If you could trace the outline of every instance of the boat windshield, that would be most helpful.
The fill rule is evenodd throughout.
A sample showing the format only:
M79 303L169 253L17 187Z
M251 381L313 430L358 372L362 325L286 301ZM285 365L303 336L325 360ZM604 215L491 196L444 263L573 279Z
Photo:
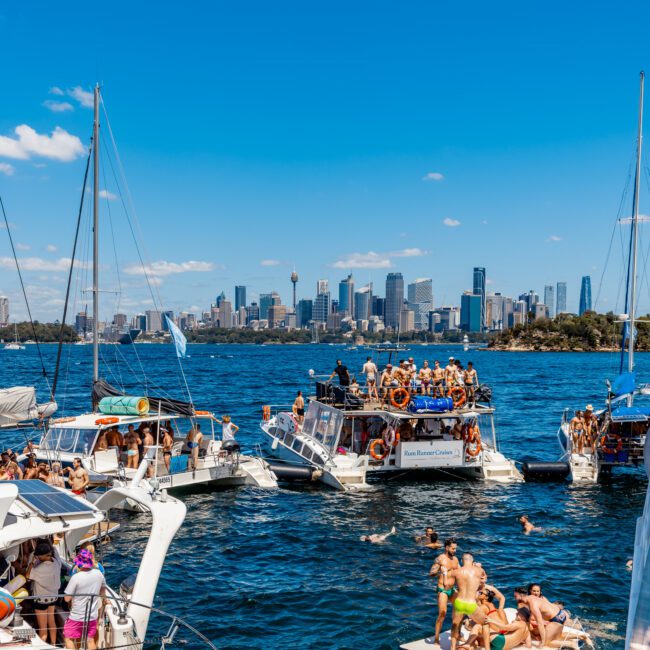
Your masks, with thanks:
M344 418L344 414L341 412L316 401L312 401L309 405L303 426L302 432L314 438L323 444L329 450L334 451L341 429Z
M89 455L93 447L98 433L98 429L61 428L57 427L55 428L50 428L40 443L40 448L45 450L84 455Z

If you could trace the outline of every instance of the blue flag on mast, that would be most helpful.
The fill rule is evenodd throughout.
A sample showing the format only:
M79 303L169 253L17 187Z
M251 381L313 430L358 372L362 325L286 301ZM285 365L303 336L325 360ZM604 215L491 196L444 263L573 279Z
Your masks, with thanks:
M186 348L187 342L186 338L181 331L166 313L165 318L176 349L177 358L186 358Z

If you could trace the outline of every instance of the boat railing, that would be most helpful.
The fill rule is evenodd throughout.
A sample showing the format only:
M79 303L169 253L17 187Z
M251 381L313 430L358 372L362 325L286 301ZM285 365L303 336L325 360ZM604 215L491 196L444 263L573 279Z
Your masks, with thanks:
M208 648L216 650L216 646L202 633L190 624L178 616L155 607L141 604L107 590L104 595L77 593L74 597L87 597L88 601L85 606L82 635L76 647L83 649L88 647L88 624L92 623L91 615L98 601L99 606L97 632L99 644L94 646L107 649L136 650L159 648L163 650L169 646L183 645L193 648ZM16 599L16 609L13 617L7 625L1 628L4 633L13 637L11 641L3 641L2 645L9 647L28 644L40 635L34 605L35 601L54 599L57 641L50 646L57 648L65 648L64 625L69 613L64 605L64 594L41 595L37 596L30 595ZM144 638L140 637L129 614L141 609L148 611L147 633Z

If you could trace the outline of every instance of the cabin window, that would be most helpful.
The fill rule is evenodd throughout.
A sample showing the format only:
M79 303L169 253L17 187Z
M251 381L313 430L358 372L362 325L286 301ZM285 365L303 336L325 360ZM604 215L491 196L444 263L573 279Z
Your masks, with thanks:
M287 432L285 436L284 441L285 445L290 446L291 446L292 443L294 439L294 436L290 433Z
M295 438L292 445L293 450L294 450L299 453L300 453L300 449L302 445L302 442L297 438Z
M95 429L57 428L50 429L40 445L42 449L83 455L92 452L95 439L99 432Z

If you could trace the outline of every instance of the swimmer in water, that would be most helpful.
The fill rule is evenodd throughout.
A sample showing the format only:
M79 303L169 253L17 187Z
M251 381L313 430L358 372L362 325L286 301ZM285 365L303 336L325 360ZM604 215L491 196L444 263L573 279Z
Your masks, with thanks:
M384 534L378 534L362 535L359 540L363 542L376 543L381 543L385 542L388 537L396 533L394 525L389 532Z
M519 522L522 526L522 532L527 535L531 532L541 532L543 528L537 527L532 523L531 523L527 515L523 515L519 518Z

